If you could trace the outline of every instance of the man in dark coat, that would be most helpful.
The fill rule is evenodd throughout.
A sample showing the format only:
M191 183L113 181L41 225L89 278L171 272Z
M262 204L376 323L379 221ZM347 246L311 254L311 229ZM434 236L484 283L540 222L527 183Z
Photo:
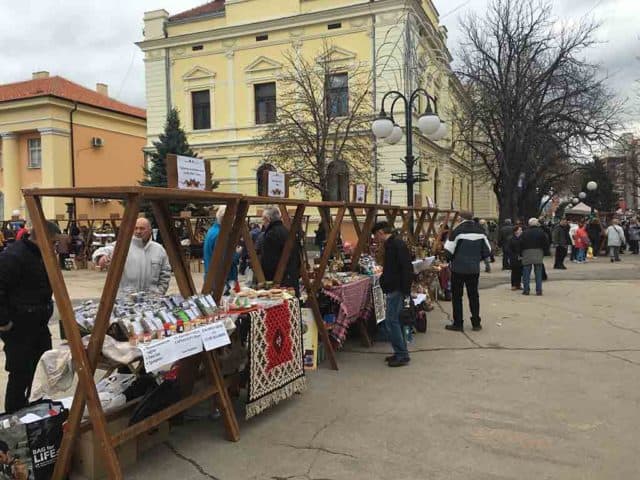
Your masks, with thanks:
M400 318L400 314L406 297L410 296L413 277L413 268L411 262L411 255L405 242L398 236L394 234L392 226L386 222L380 222L373 226L372 232L377 244L384 246L384 258L383 271L380 281L381 288L386 295L386 316L385 320L388 328L394 355L385 358L389 367L399 367L407 365L410 360L403 328Z
M29 239L17 240L11 247L0 254L0 336L3 340L6 360L5 368L9 373L5 399L5 411L11 413L27 406L35 370L41 355L52 347L48 322L53 312L52 292L38 244L39 242L32 233ZM52 235L61 233L56 225L50 222L46 225ZM47 245L43 248L53 248Z
M565 270L564 260L565 260L571 240L569 233L569 227L567 219L563 218L555 228L552 233L552 242L555 246L555 256L554 269L560 269Z
M510 241L513 236L513 227L511 219L506 219L503 226L500 229L498 237L498 245L502 250L503 257L502 260L502 270L508 270L511 268L510 261L511 257L510 246Z
M266 281L273 281L276 273L277 267L284 249L289 233L287 229L283 224L280 211L277 207L270 206L265 208L263 213L264 235L261 244L261 264L265 277ZM293 287L298 295L299 291L300 253L299 245L296 242L289 258L283 279L281 285L287 287Z
M463 331L463 317L462 298L465 285L470 306L472 327L474 331L481 330L480 306L478 289L479 279L479 262L489 258L491 253L491 247L482 227L473 221L473 213L465 211L461 211L459 216L463 220L452 232L444 247L450 261L453 311L453 323L444 328L455 331Z

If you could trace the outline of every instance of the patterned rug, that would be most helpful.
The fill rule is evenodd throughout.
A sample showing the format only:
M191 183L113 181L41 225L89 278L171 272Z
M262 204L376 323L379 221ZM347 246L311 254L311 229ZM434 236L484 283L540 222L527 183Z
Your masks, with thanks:
M246 418L248 419L260 413L264 410L306 389L306 380L304 372L300 307L297 299L291 299L273 307L251 312L249 343L250 349L248 398L246 408Z

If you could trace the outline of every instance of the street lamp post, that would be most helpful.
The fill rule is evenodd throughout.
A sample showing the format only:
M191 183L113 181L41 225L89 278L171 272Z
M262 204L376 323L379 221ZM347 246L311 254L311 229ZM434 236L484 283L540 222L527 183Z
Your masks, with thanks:
M372 122L372 130L377 140L385 139L389 144L397 144L402 138L402 128L395 122L393 114L397 100L402 100L404 104L406 139L406 155L404 161L406 168L406 174L392 174L392 181L399 183L407 183L407 205L411 208L414 204L414 183L427 181L427 175L420 173L416 176L413 171L417 158L413 156L413 107L416 100L421 94L425 96L427 100L426 110L418 117L418 130L434 142L443 138L447 135L447 126L439 117L437 111L437 99L422 88L418 88L408 98L399 91L391 91L386 93L382 99L380 115ZM385 102L388 96L395 96L391 105L388 117L385 109ZM410 216L410 228L413 229L413 216Z
M598 184L594 181L589 181L586 186L588 191L592 194L597 190L598 186ZM591 204L591 213L592 217L594 213L594 209L593 202L594 204L594 199L592 197Z

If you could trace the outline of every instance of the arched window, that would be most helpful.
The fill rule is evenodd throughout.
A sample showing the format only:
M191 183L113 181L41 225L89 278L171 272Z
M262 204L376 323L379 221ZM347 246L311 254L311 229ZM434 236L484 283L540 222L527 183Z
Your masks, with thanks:
M349 201L349 172L348 165L342 160L333 160L327 167L328 201Z
M258 196L267 196L267 186L265 181L265 177L264 173L269 171L274 172L276 171L276 168L272 165L268 163L264 163L258 167L256 175L257 185L257 192Z

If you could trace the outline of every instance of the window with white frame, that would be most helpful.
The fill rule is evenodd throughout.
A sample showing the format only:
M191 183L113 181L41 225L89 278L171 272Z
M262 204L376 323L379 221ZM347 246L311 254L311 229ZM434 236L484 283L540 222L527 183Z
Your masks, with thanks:
M201 91L195 91L191 92L192 100L192 112L193 130L206 130L211 128L211 117L210 94L209 90L203 90Z
M40 138L33 138L28 140L28 168L35 169L41 168L42 163L41 140Z
M270 83L256 84L254 86L255 110L255 121L256 125L275 123L276 119L276 82L268 82Z
M349 96L348 91L348 73L340 73L327 75L326 82L326 103L327 113L330 118L348 116L348 100Z

